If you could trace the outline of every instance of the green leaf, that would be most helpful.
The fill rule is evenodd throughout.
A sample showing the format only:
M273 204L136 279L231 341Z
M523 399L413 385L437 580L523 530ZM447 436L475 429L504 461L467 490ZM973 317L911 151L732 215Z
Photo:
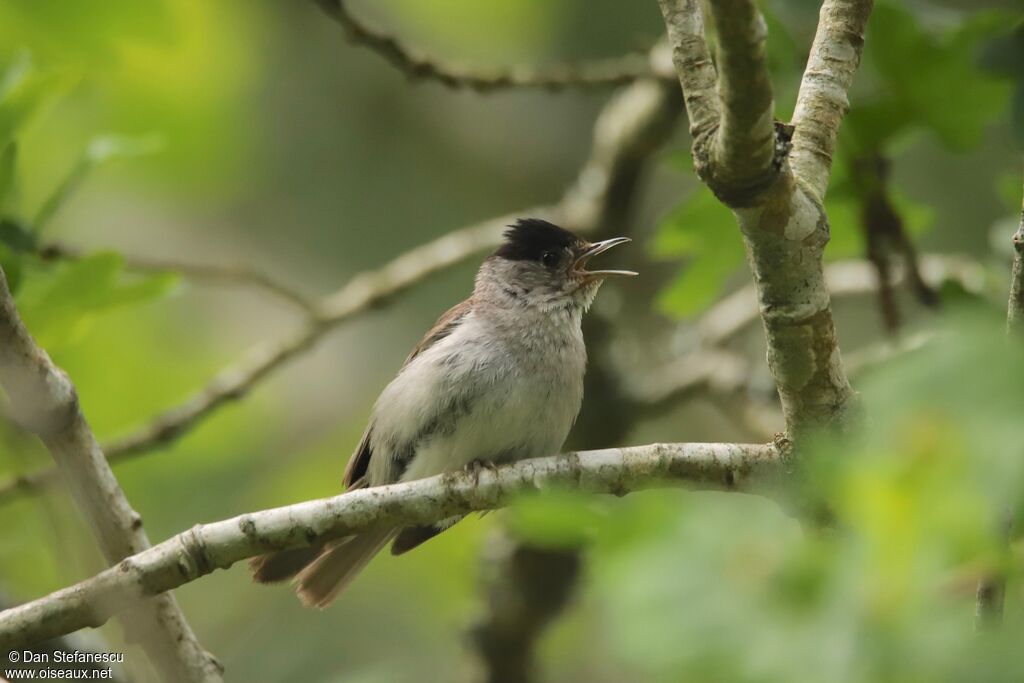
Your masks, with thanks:
M37 246L37 241L34 235L21 223L9 218L0 218L0 242L16 252L32 252L36 250Z
M830 238L825 254L826 260L833 261L858 257L864 254L864 243L859 203L856 198L848 194L834 196L830 193L826 200L826 212L829 220Z
M13 294L19 290L23 279L23 272L22 255L13 250L6 244L0 242L0 265L7 280L9 290Z
M1008 84L981 70L972 58L980 39L999 20L999 15L978 14L945 35L934 35L922 29L912 13L892 2L876 4L872 18L869 39L866 44L869 59L886 85L882 95L862 113L851 112L859 135L864 136L866 130L872 130L875 141L884 141L910 124L923 126L933 131L944 144L955 149L964 149L976 144L987 122L1005 110L1010 89Z
M15 188L15 175L17 156L17 143L13 140L9 140L0 152L0 217L5 216L8 206L9 200Z
M169 292L178 279L174 274L160 274L132 280L126 283L122 282L123 259L119 254L107 252L89 255L78 261L60 266L53 277L25 293L19 306L29 328L40 344L49 349L74 342L85 332L98 314L113 308L152 300Z
M737 233L735 220L730 211L716 199L710 191L701 186L692 196L668 214L659 227L652 246L652 255L661 258L689 257L689 261L681 273L659 296L657 306L663 312L674 317L685 317L695 314L714 301L728 277L742 264L744 257L742 243Z
M157 136L130 137L110 135L93 138L67 176L57 186L51 194L41 205L33 222L33 229L38 235L42 232L56 213L86 179L93 169L99 165L113 160L137 157L153 153L161 147L162 141Z
M35 116L67 90L72 81L66 74L54 71L40 71L35 69L27 53L20 53L0 78L0 143L6 144Z
M608 517L608 511L601 500L579 491L553 490L534 495L527 495L516 500L509 512L510 527L515 533L535 543L549 547L574 547L586 541L594 535L601 521Z

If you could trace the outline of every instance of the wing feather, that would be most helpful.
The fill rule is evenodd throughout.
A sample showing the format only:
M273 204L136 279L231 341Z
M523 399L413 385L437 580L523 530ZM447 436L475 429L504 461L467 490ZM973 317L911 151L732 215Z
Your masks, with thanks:
M414 348L404 362L402 368L404 368L418 356L434 344L448 336L452 333L472 309L472 299L470 298L454 306L442 315L424 337ZM373 453L371 447L371 436L373 428L372 420L362 438L348 462L344 473L343 484L348 491L367 485L366 476Z

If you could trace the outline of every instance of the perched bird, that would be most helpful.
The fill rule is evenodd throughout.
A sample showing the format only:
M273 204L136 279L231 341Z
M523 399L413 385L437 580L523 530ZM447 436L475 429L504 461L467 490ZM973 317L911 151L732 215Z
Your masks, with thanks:
M407 358L401 370L378 398L365 434L348 463L343 482L349 490L423 478L463 468L555 454L559 451L581 407L586 355L580 322L605 277L637 275L623 270L585 270L589 259L630 239L621 237L591 244L564 229L540 219L520 219L504 233L504 242L479 268L472 296L444 314ZM251 563L255 581L265 584L295 577L299 598L309 606L326 607L389 541L395 556L409 551L459 521L458 517L433 525L370 530L312 547L281 551L255 558Z

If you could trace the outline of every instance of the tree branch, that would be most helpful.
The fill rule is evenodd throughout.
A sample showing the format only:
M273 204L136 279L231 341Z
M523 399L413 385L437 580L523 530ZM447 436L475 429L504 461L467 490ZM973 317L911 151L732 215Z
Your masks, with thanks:
M477 473L462 471L415 481L351 491L338 496L242 515L228 520L197 526L123 561L92 578L29 603L0 612L0 648L15 648L90 626L96 627L141 599L169 591L236 562L271 551L311 545L372 527L426 524L457 515L502 507L517 495L553 487L568 487L586 491L622 494L675 481L702 488L731 489L746 484L750 478L779 468L783 455L775 444L659 444L584 452L526 460Z
M40 437L54 458L81 512L91 527L106 560L112 564L150 548L139 514L133 510L115 478L80 408L75 389L67 375L55 366L44 351L37 347L18 315L4 275L0 268L0 382L8 396L12 414L20 424ZM123 619L128 640L139 642L163 678L171 683L194 682L216 683L221 680L219 663L200 646L171 594L165 594L154 600L142 602Z
M714 105L688 96L687 105L692 119L699 116L704 128L697 126L694 143L694 169L722 202L734 210L746 244L767 339L768 361L779 392L787 427L795 437L809 428L844 425L854 395L842 366L828 291L823 276L822 256L829 237L828 221L818 195L805 189L806 178L798 182L786 161L790 128L777 126L770 173L762 174L756 182L730 174L722 158L710 150L747 148L754 157L738 160L752 168L764 168L765 137L760 133L747 140L743 131L723 126L725 121L758 121L758 132L764 128L760 117L771 118L770 88L764 68L762 21L749 0L720 0L714 14L721 38L719 52L725 75L717 90L737 105L747 101L754 111L720 111L716 129ZM837 35L861 34L864 27L842 11L850 0L826 0L803 92L804 104L799 122L822 132L830 126L828 144L832 145L845 108L823 121L806 122L810 111L825 108L841 85L842 102L857 60L836 76L831 63ZM701 29L700 10L695 0L659 0L674 50L676 68L684 88L697 84L706 95L713 81L713 68L702 66L700 77L686 71L690 65L706 65L708 55ZM867 6L864 21L870 9L870 0L854 4ZM742 73L743 66L754 69L756 73ZM744 86L745 92L729 92ZM827 165L822 190L827 184ZM835 86L826 90L823 83Z
M714 167L715 183L738 189L741 194L752 194L767 186L775 178L775 129L773 119L774 103L766 55L767 26L752 0L713 0L709 3L714 23L718 31L717 63L719 71L718 90L722 105L719 131L715 134Z
M1014 258L1012 269L1007 321L1009 331L1024 332L1024 204L1022 204L1020 224L1012 239Z
M571 88L602 88L624 85L641 78L660 77L671 78L671 73L656 73L643 52L614 58L594 60L580 63L553 65L543 69L519 66L506 69L478 70L453 65L417 53L394 37L370 28L352 14L346 5L346 0L315 0L324 12L343 27L350 41L363 46L376 53L411 80L429 80L453 89L469 89L482 93L515 88L527 88L559 91Z
M699 0L658 0L666 25L670 44L672 48L673 62L681 85L690 122L690 132L694 140L694 148L713 135L719 124L721 103L717 88L717 77L714 63L707 45ZM700 176L704 168L695 157L695 165Z
M793 118L794 130L790 163L794 173L812 192L819 202L824 198L829 182L832 161L839 127L849 108L848 92L859 64L867 21L873 8L873 0L825 0L820 11L818 27L801 85Z

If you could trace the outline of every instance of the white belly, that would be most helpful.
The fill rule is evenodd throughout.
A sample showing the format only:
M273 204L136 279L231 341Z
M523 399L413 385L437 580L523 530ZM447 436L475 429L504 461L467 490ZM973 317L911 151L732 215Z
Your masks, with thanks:
M585 353L578 325L542 326L530 332L537 338L535 347L506 343L499 337L481 335L473 320L413 360L383 392L375 409L370 474L372 484L418 479L462 468L474 461L503 462L558 453L579 410L582 399ZM448 407L439 411L439 403Z

